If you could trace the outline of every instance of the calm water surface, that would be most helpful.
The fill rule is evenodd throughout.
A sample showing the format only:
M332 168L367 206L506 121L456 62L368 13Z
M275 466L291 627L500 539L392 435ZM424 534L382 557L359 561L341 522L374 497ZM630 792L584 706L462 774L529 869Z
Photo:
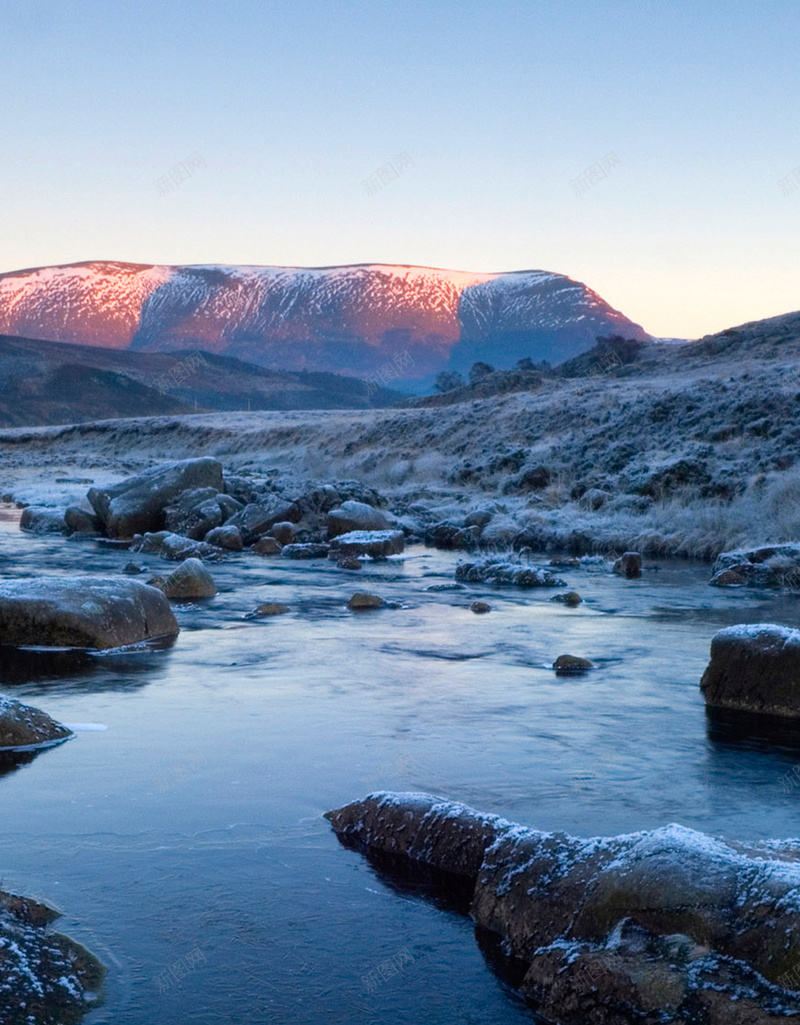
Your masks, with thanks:
M172 648L73 660L57 667L47 660L0 665L2 689L68 723L103 723L108 730L87 732L0 778L5 827L0 842L3 887L52 902L65 912L59 927L91 948L109 967L106 1005L86 1022L131 1025L238 1023L517 1023L535 1019L486 964L466 919L379 878L362 857L340 847L321 813L378 789L430 791L530 825L588 836L645 829L673 822L734 837L798 836L798 790L785 793L780 777L800 760L800 751L710 724L698 688L714 631L730 623L766 620L800 626L800 598L709 588L709 567L666 562L634 582L584 568L558 572L586 601L574 611L549 601L553 592L470 587L463 591L428 592L428 586L453 580L455 556L412 546L404 559L347 574L326 562L302 563L240 555L211 568L222 592L210 602L175 606L183 630ZM96 545L20 535L12 523L0 524L0 577L120 571L131 555ZM557 677L547 666L563 651L590 657L599 669L580 678ZM356 589L370 589L402 607L353 615L345 603ZM363 980L377 965L404 949L414 960L371 992ZM291 614L248 622L243 615L264 600L285 602ZM477 597L491 601L493 612L477 617L468 607ZM165 564L153 556L133 556L135 561L163 574Z

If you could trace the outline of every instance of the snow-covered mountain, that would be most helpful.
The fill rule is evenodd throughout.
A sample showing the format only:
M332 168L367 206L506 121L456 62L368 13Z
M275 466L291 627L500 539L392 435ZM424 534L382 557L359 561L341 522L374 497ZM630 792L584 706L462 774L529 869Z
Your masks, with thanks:
M166 266L97 261L12 272L0 275L0 333L113 348L164 352L196 348L235 357L273 369L330 371L364 377L384 368L392 387L412 386L443 369L463 370L478 358L503 369L523 357L560 362L591 348L598 334L617 334L644 340L650 336L585 285L559 274L541 271L483 274L410 266L368 264L321 268L234 266Z

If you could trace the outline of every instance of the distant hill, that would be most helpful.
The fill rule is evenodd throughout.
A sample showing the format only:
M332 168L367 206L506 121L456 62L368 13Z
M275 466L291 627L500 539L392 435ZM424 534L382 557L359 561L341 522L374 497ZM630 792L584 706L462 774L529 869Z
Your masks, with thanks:
M382 384L410 393L424 390L441 370L465 371L476 360L507 370L522 358L559 363L591 348L598 335L618 334L646 341L649 335L585 285L560 274L535 269L505 273L476 273L410 266L371 264L318 268L227 266L160 266L98 261L17 271L0 275L0 333L106 348L159 352L200 349L276 370L334 372L363 378L383 370Z
M384 408L396 404L403 396L385 389L370 387L362 380L325 373L293 373L270 371L233 358L189 351L160 354L101 348L0 335L0 426L8 427L74 423L103 419L213 411Z

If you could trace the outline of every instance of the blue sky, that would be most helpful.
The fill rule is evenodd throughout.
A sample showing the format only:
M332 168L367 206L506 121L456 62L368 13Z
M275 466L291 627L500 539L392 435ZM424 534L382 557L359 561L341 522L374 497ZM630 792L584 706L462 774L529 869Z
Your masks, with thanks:
M615 306L656 335L694 337L741 322L800 308L797 244L800 221L800 172L789 195L777 184L800 166L799 4L794 0L764 3L629 0L475 3L234 0L230 3L162 0L0 0L2 123L0 270L90 259L117 259L149 263L237 263L311 266L363 262L409 263L479 271L543 268L582 279ZM362 183L399 153L414 163L370 194ZM155 183L193 153L205 163L163 195ZM579 195L571 182L612 152L620 163Z

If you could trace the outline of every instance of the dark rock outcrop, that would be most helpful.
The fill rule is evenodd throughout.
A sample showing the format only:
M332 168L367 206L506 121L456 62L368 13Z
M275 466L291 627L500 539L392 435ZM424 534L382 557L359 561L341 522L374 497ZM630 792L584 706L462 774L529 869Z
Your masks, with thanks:
M325 814L343 843L400 866L442 890L449 885L472 888L471 914L477 926L495 937L500 947L521 966L519 987L540 1015L566 1025L604 1025L703 1022L709 1025L779 1022L800 1011L800 1000L789 974L800 961L800 848L798 841L741 843L719 840L677 825L616 837L583 840L561 833L542 833L431 795L380 793Z
M93 649L108 649L176 635L179 627L166 598L160 591L136 580L119 577L84 576L71 578L59 577L43 577L0 582L0 644L15 646L69 647Z
M271 495L258 503L248 504L227 521L226 525L238 527L245 545L251 545L270 530L274 525L280 522L299 522L301 518L301 512L297 505L275 495Z
M709 707L794 718L800 718L800 631L772 624L754 624L729 627L717 633L711 642L711 657L700 684L706 703Z

